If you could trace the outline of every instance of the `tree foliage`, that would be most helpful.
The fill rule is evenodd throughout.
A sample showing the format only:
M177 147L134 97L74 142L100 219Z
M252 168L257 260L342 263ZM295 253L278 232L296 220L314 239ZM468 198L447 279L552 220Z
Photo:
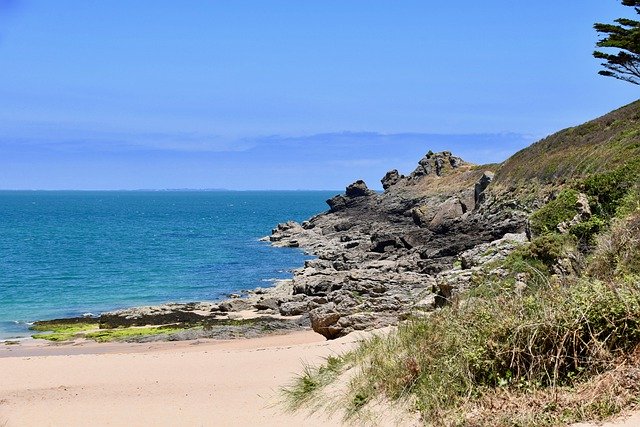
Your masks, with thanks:
M597 32L605 37L598 41L596 45L602 48L610 48L619 49L614 53L609 53L596 50L593 54L595 58L604 60L602 66L606 69L599 71L600 75L612 77L638 85L640 85L640 21L624 18L615 19L615 24L609 24L597 23L593 25ZM622 0L622 5L635 8L636 13L640 14L640 0Z

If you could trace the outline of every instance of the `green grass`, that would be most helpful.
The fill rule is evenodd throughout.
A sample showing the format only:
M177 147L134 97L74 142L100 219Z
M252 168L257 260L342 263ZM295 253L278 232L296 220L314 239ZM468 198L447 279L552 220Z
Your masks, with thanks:
M345 368L349 361L344 357L330 356L325 359L325 363L317 368L307 364L303 365L303 372L297 376L290 386L281 388L284 403L290 411L298 410L304 407L312 410L325 409L332 410L329 408L323 408L323 400L318 398L318 394L326 387L335 381Z

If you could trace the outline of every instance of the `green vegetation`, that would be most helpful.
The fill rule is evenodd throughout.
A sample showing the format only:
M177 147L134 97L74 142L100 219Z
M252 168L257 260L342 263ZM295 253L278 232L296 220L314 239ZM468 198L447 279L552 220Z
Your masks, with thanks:
M32 330L42 332L41 334L35 334L31 336L35 339L43 339L54 342L67 341L71 340L80 335L88 331L97 330L99 326L97 322L77 323L69 323L63 322L61 323L48 323L36 324L31 327Z
M54 342L59 342L68 341L79 338L90 339L99 342L122 341L129 339L162 334L169 334L189 329L183 326L169 326L139 327L104 329L99 329L98 322L88 323L46 323L34 325L31 329L42 333L31 335L35 339L42 339Z
M594 174L609 172L624 166L634 159L640 158L640 100L583 125L561 131L544 139L517 153L502 164L497 172L492 188L493 193L509 191L509 196L517 196L522 201L527 195L531 201L537 201L564 186L584 179Z
M554 235L561 231L559 225L566 224L567 232L576 237L581 247L587 250L595 245L595 237L609 226L612 219L627 214L640 206L640 163L637 159L622 166L606 172L595 174L573 183L562 191L552 200L531 215L529 227L532 235L537 236ZM580 193L587 197L590 212L586 218L580 218L581 212L579 204ZM577 216L579 222L571 222Z
M557 198L551 201L532 215L530 219L530 228L533 235L538 235L557 232L557 225L562 222L571 220L578 212L576 206L578 199L578 192L573 189L562 190L558 195Z
M84 335L84 338L93 340L97 342L125 341L129 339L149 336L174 333L185 330L185 327L167 326L161 326L159 327L137 327L108 329L103 329L93 332L89 332Z
M535 238L527 245L523 246L510 255L506 263L509 270L516 272L527 273L531 269L535 269L547 274L553 274L553 267L557 265L559 260L567 258L577 250L577 240L571 235L565 235L564 234L548 234Z
M599 71L599 74L605 76L612 77L635 84L640 84L640 22L635 20L624 18L614 20L619 25L597 23L593 25L597 32L606 36L603 39L597 42L597 46L603 48L613 48L618 51L614 53L607 53L600 51L595 51L593 54L595 58L605 60L601 65L606 69ZM636 0L622 0L622 4L626 6L634 7L635 11L640 14L640 1Z

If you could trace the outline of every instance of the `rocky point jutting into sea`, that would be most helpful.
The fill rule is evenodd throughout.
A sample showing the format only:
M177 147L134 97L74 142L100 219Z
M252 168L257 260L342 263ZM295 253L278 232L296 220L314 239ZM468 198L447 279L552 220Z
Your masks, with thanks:
M493 179L495 166L475 166L448 152L436 153L429 152L407 177L392 169L382 179L383 193L372 192L363 181L359 180L348 186L345 192L328 200L329 210L302 223L290 222L279 224L266 239L276 246L298 247L317 257L293 272L293 279L281 281L276 287L251 291L243 298L238 296L219 303L207 302L140 307L104 313L99 316L100 328L177 324L187 326L203 323L207 328L156 336L147 339L188 339L206 337L254 336L271 330L282 331L312 326L315 331L331 339L356 331L392 325L405 318L432 310L447 300L457 289L465 287L476 265L505 256L524 238L526 214L514 205L506 205L486 196L485 191ZM237 320L249 318L250 323L242 323Z
M530 214L554 199L565 185L597 171L611 170L638 156L637 118L640 113L640 102L636 102L583 125L561 131L526 148L499 165L473 165L448 152L426 154L413 172L405 176L394 170L387 172L381 181L385 192L372 192L362 180L347 186L345 193L327 200L330 210L301 223L290 222L279 224L266 239L276 246L300 248L316 257L294 272L292 279L282 281L272 288L254 290L219 303L208 302L141 307L104 313L96 321L101 329L128 326L178 324L187 330L143 339L184 339L207 337L253 336L268 332L310 327L331 340L354 331L383 327L412 316L421 316L454 299L457 293L472 285L474 273L503 259L528 239ZM588 220L590 213L584 195L579 194L575 208L576 217L567 224L551 224L565 234L572 223ZM576 260L563 259L552 268L558 277L572 274ZM515 277L516 285L527 282L525 277ZM84 319L67 319L63 322L80 322ZM502 274L499 268L490 274Z

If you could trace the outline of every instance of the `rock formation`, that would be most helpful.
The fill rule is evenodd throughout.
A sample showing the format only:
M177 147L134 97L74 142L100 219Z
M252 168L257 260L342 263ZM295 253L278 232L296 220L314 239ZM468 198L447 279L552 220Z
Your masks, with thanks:
M418 167L406 178L393 169L381 179L385 192L380 194L370 191L362 180L348 186L344 193L327 200L330 210L301 224L292 222L277 225L269 239L276 246L302 247L318 258L306 262L304 267L295 271L292 282L295 301L283 301L279 307L282 315L309 313L313 329L329 338L341 336L355 330L374 328L396 323L420 306L434 308L436 299L451 294L452 285L438 285L444 280L440 273L452 270L454 262L463 260L469 270L475 263L473 254L492 242L498 242L509 233L523 233L527 214L514 208L504 209L505 201L483 197L493 178L493 172L472 165L448 152L430 153L419 161ZM450 276L459 282L462 276L469 280L470 270L465 273L457 271ZM508 242L503 247L515 247Z

